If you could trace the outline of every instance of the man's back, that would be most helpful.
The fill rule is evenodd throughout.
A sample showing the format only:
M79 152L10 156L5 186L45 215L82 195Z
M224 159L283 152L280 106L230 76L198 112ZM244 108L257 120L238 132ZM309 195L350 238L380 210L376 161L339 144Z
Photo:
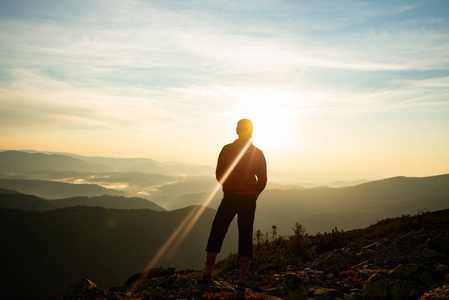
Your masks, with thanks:
M223 191L238 194L253 194L257 197L262 192L266 185L267 180L266 167L266 163L264 155L262 151L256 147L249 141L238 139L231 144L224 146L219 156L216 171L216 179L223 184ZM228 170L233 167L227 178L223 178ZM247 143L250 143L249 147L245 150Z

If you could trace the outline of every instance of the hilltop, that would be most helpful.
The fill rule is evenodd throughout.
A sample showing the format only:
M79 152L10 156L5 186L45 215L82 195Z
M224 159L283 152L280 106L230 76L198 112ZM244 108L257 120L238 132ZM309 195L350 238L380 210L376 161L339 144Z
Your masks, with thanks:
M309 236L300 224L296 224L294 234L290 236L277 236L274 230L271 237L261 238L255 246L255 256L252 264L245 294L237 292L231 283L237 279L236 255L232 254L218 263L213 275L215 280L212 285L200 284L201 271L177 271L173 268L155 268L138 273L132 276L121 286L105 290L99 289L92 281L85 279L69 287L66 294L58 299L74 299L79 297L86 299L271 299L447 299L449 295L449 269L448 265L449 249L449 209L431 213L423 212L415 216L406 215L396 218L385 219L364 229L343 232L336 229L329 233Z

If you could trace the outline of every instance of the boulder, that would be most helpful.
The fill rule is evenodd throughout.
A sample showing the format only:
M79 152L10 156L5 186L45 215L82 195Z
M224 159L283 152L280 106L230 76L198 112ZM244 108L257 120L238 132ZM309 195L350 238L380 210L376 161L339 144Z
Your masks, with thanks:
M97 285L93 282L86 278L85 278L80 281L68 287L66 291L66 298L70 300L73 299L80 299L85 298L90 299L101 298L106 297L106 292L97 288Z
M376 275L372 275L366 283L362 291L363 298L366 300L380 300L387 299L387 288L388 284L385 277L383 275L375 274Z
M319 256L315 262L314 262L312 267L316 269L321 270L327 273L331 273L338 274L341 270L346 270L352 265L353 261L353 257L346 248L338 250L330 251Z
M314 288L308 289L307 294L307 299L324 300L333 300L339 298L343 298L345 294L341 291L335 289L322 287L316 287Z
M435 288L427 292L418 299L420 300L438 300L449 299L449 284L448 284Z
M264 293L268 295L277 297L284 298L284 290L281 286L277 286L277 287L270 288L265 290Z
M446 260L447 258L448 257L444 254L433 250L428 248L424 248L422 254L425 258L434 259Z
M431 240L427 243L428 247L429 248L433 249L439 252L441 252L447 255L449 255L449 234L445 232L444 233L440 233L438 234Z
M438 281L442 277L439 271L433 268L428 267L423 265L413 264L402 264L391 270L387 273L390 277L404 280L417 281L423 284L428 285L435 281Z
M379 274L375 274L367 281L362 291L363 299L366 300L378 300L389 299L396 300L409 299L411 294L419 292L420 291L415 291L416 287L416 283L411 281L404 280L398 279L391 279Z

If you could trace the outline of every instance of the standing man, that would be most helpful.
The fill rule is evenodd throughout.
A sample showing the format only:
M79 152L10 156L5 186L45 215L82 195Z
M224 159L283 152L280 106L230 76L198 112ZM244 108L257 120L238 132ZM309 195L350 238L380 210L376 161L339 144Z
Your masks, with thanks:
M254 146L251 141L253 129L253 123L248 119L241 119L237 125L236 132L239 138L232 143L224 146L219 156L216 171L216 177L218 181L223 187L224 195L213 222L207 246L206 269L203 275L203 279L211 281L211 274L217 254L220 252L225 235L231 222L236 214L238 215L238 222L239 238L238 251L240 271L240 276L237 287L239 290L244 291L246 287L245 283L252 254L252 245L253 227L256 205L256 200L265 187L267 182L266 162L263 152Z

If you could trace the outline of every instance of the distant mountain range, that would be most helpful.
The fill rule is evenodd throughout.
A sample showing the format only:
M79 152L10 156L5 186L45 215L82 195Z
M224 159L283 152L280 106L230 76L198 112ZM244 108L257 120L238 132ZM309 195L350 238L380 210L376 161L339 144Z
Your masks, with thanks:
M437 176L418 178L396 177L367 183L351 187L335 188L294 189L288 190L273 189L263 192L258 200L255 227L264 231L271 231L271 225L276 224L281 234L290 234L292 225L296 222L303 224L309 232L314 233L321 231L329 231L335 227L346 230L368 226L383 218L397 216L403 214L413 214L420 210L428 209L430 211L449 208L449 174Z
M33 195L28 195L8 190L0 189L0 208L15 209L23 210L44 211L59 208L83 206L92 207L99 207L119 209L150 209L156 211L165 211L165 209L154 203L148 200L136 197L110 196L105 195L101 196L87 197L76 197L54 200L48 200L37 197Z
M183 170L183 163L161 163L154 160L141 158L120 158L86 157L67 153L59 154L30 153L17 151L0 152L0 188L12 190L46 199L60 199L78 197L90 197L106 195L144 198L165 209L172 210L203 203L210 195L217 184L212 169L209 176L195 176L193 170L202 168L195 165ZM448 175L423 178L414 178L398 177L370 182L363 180L348 182L332 182L322 186L311 183L281 185L269 181L267 188L258 199L255 228L264 231L271 231L271 226L275 224L281 234L289 234L294 223L300 221L311 233L329 231L335 227L346 230L366 226L382 218L414 213L419 210L427 209L431 211L449 207L448 194L449 184ZM222 195L221 191L212 198L209 207L218 208ZM77 171L75 161L85 168L107 169L110 171ZM29 171L23 164L23 160L32 166ZM46 164L55 166L45 171ZM3 162L7 162L7 169L3 168ZM14 169L14 161L20 166ZM160 174L148 173L153 171L164 173ZM182 173L190 170L194 174Z
M47 152L45 153L33 151L11 151L6 151L0 152L0 157L1 173L29 172L40 171L69 171L92 172L107 172L111 171L124 172L139 172L151 174L157 174L173 176L177 176L186 174L194 176L214 174L214 169L209 166L183 164L163 163L145 158L119 158L97 157L90 157L67 153L55 153Z
M98 196L105 195L126 196L125 192L109 189L93 184L70 184L61 182L53 181L18 179L0 179L0 188L14 190L26 194L31 194L48 199L57 199L80 196Z
M2 173L32 172L35 171L65 171L69 170L74 171L91 172L89 171L98 172L112 171L113 169L105 165L91 163L63 155L55 154L29 153L18 151L5 151L0 153L0 164Z
M93 157L83 156L71 153L39 152L32 150L21 151L11 150L0 151L0 173L11 175L18 174L26 174L34 178L35 174L55 176L59 179L64 173L68 173L74 176L76 172L81 173L95 173L112 174L116 173L127 174L132 173L139 174L178 177L195 176L207 176L215 178L215 170L213 166L199 165L195 165L178 162L160 162L146 158L127 158ZM304 182L295 180L291 177L287 184L284 179L277 183L269 182L268 187L285 189L292 188L307 188L324 186L331 187L339 187L356 185L367 182L365 179L347 182L348 181L339 181L324 183ZM282 176L286 178L287 174L269 170L270 178ZM61 171L61 175L56 173Z

